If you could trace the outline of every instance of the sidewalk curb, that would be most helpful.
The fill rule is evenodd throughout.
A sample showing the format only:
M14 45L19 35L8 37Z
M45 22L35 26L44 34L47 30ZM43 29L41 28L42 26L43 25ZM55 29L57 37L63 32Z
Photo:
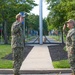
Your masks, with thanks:
M56 73L71 73L71 69L53 69L49 70L20 70L20 73L23 74L43 74ZM13 74L13 69L0 69L0 74Z

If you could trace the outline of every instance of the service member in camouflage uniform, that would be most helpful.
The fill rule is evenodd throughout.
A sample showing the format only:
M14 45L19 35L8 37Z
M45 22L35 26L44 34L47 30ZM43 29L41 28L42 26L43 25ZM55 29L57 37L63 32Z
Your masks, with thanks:
M66 49L68 52L68 57L70 65L71 65L72 73L71 75L75 75L75 21L71 19L69 19L66 23L68 28L70 29L67 34L66 39ZM66 29L66 25L64 25L63 30Z
M13 53L14 66L13 64L14 70L13 68L14 75L20 75L19 71L22 63L23 62L23 58L22 54L23 56L24 44L23 39L22 26L23 18L21 14L17 14L16 16L16 20L12 25L11 30L11 34L12 38L11 41L11 45Z

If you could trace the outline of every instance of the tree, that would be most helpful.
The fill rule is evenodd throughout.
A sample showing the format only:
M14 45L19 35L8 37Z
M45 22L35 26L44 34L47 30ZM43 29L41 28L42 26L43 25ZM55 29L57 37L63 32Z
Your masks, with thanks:
M37 30L38 32L39 28L39 16L34 14L30 14L28 17L29 20L28 25L30 29Z
M49 5L48 8L50 11L50 12L47 18L47 24L49 24L50 28L52 24L53 25L55 26L52 26L58 29L60 26L62 33L63 36L63 32L62 30L63 24L67 21L65 20L71 19L69 18L75 19L75 1L73 0L46 0ZM63 37L62 38L62 44L63 42ZM50 23L48 23L48 22L49 22Z
M74 12L75 14L75 1L73 0L46 0L49 5L48 8L50 11L50 12L47 18L48 18L48 19L47 23L48 21L50 25L54 25L54 27L59 28L59 26L63 27L64 22L70 18L75 19L74 15L75 16Z
M23 0L0 0L0 23L3 23L3 27L4 39L5 44L8 43L7 38L7 32L9 32L9 36L10 35L10 31L12 22L15 20L15 15L20 12L24 11L25 12L30 12L30 11L33 7L37 5L37 4L34 3L34 0L25 0L27 1ZM7 30L7 29L8 27L8 31L5 30Z
M43 33L44 35L48 35L48 28L46 19L47 18L43 19Z

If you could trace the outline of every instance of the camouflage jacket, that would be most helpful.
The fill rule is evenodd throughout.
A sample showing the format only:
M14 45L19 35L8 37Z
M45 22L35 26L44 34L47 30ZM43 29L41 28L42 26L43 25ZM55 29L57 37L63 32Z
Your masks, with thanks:
M73 28L69 30L66 38L66 47L67 51L70 50L75 50L75 28Z
M21 25L22 27L22 24L20 22L16 21L12 24L11 31L11 38L12 36L11 42L11 46L12 48L19 47L24 47L23 36L22 29Z

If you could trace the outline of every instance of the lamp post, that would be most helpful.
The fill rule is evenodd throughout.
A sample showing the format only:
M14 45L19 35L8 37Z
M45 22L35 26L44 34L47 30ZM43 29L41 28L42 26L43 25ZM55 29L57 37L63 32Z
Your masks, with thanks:
M42 15L42 0L40 0L39 11L40 16L39 19L39 27L40 33L39 31L40 39L40 44L43 44L43 28Z
M23 27L24 39L24 47L25 45L25 15L26 13L24 11L24 23ZM23 1L26 2L26 0Z
M24 21L23 28L24 40L24 45L25 43L25 11L24 14Z
M24 40L24 45L25 43L25 12L20 12L20 14L24 17L24 21L22 22L23 26L23 30Z

